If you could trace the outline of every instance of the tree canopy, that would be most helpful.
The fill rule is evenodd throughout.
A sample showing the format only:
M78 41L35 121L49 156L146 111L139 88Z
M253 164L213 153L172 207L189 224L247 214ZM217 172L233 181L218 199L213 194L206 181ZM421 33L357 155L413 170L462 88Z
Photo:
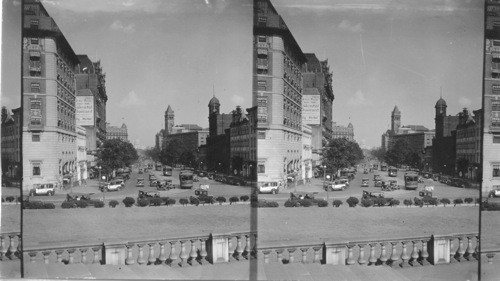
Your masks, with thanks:
M338 138L330 141L323 151L323 164L326 165L328 170L332 168L335 172L338 170L343 168L347 168L355 165L361 161L364 157L361 149L355 141L351 141L344 138Z
M104 173L110 173L112 170L125 167L130 165L135 162L139 158L138 154L136 150L130 142L127 142L120 139L111 139L109 140L105 140L98 152L99 165L101 166Z

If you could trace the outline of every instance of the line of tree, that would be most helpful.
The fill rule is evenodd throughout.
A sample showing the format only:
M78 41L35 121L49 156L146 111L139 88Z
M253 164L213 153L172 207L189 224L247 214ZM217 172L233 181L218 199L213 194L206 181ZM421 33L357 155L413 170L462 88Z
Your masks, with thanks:
M120 139L111 139L109 140L105 140L102 145L98 150L97 155L99 160L98 165L101 166L101 174L110 174L114 170L125 167L129 166L139 159L137 151L131 143Z
M403 139L397 139L390 147L387 151L382 147L371 150L372 156L381 162L384 162L391 166L407 165L413 167L420 169L423 168L423 160L421 156L420 151L416 151L411 148L407 140Z
M164 165L168 165L172 166L176 164L181 164L185 165L190 166L196 165L197 161L196 157L193 151L187 149L184 143L177 139L172 139L167 143L165 148L161 150L158 148L151 148L146 150L145 154L156 162L160 162Z

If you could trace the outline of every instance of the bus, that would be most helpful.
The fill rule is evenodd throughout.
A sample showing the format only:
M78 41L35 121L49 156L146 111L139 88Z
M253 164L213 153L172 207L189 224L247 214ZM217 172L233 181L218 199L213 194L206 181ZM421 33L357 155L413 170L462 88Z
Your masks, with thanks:
M391 177L396 177L397 175L397 168L393 167L389 167L388 172L388 176Z
M172 167L168 166L164 166L166 167L163 167L163 175L166 176L172 176Z
M162 164L160 163L156 163L155 166L155 170L158 171L162 171Z
M179 175L180 184L180 188L183 189L191 189L193 186L193 182L194 174L190 171L182 170Z
M387 171L387 165L383 164L380 165L380 170L383 171Z
M414 172L408 172L404 174L405 189L410 190L416 190L418 187L418 173Z

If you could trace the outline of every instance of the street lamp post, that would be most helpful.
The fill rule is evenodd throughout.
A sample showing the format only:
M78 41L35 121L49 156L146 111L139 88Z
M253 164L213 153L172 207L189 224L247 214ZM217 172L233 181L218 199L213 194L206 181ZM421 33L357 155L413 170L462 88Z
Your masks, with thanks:
M326 170L327 166L325 165L321 166L323 167L324 180L323 184L324 188L326 186L327 194L327 203L329 200L329 186L327 185L326 184Z
M101 186L101 168L103 167L99 166L97 168L99 172L99 179L98 187L100 190ZM103 195L103 203L105 198L104 197L104 192Z

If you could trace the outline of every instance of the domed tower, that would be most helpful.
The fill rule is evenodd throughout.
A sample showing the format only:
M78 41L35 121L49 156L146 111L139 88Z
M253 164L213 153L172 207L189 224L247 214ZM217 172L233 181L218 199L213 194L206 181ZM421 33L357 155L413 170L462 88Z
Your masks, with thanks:
M208 106L209 108L209 136L214 138L217 134L217 118L220 113L220 103L218 99L214 96L209 102Z
M165 135L168 135L172 133L172 129L174 126L174 112L170 106L170 104L165 112Z
M391 130L392 134L397 134L399 133L399 129L401 126L401 113L396 105L391 114Z
M438 138L442 138L444 135L444 119L446 116L446 110L447 106L445 100L441 97L437 102L435 106L435 137Z

